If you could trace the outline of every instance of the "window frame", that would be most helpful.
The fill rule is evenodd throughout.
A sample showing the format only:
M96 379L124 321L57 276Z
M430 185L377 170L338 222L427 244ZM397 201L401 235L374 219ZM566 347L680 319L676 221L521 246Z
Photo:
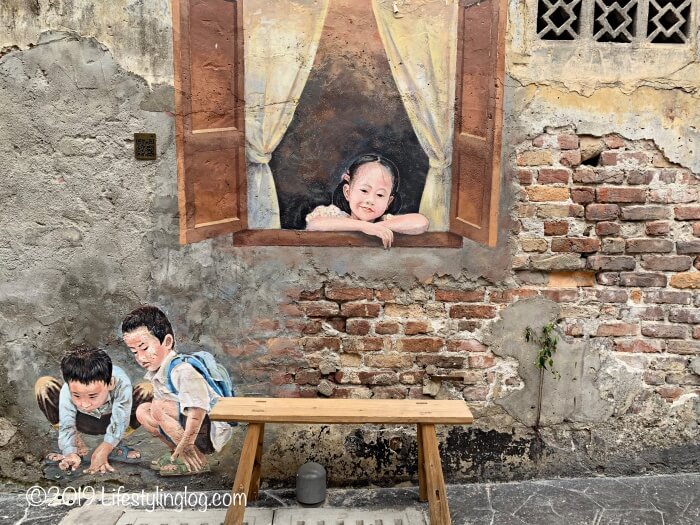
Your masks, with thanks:
M195 223L197 197L195 184L207 184L206 162L198 166L187 157L192 149L189 142L202 139L194 135L202 131L192 130L192 99L198 95L193 92L193 69L190 41L192 33L191 7L204 5L227 13L231 8L235 14L235 49L230 60L231 91L235 99L236 122L235 131L245 137L244 119L239 115L243 104L243 27L242 18L243 0L172 0L176 105L176 142L178 165L178 191L180 215L180 243L184 244L232 233L234 246L311 246L334 247L382 247L382 240L357 232L324 232L279 229L257 230L247 228L247 186L243 142L230 143L230 136L217 139L230 151L237 151L235 161L223 161L223 171L229 170L229 177L224 183L229 192L234 187L236 216L202 224ZM495 246L498 238L498 213L500 194L502 141L505 35L507 0L459 0L458 56L466 39L464 35L465 20L473 22L470 9L482 9L478 22L489 34L488 46L489 62L485 72L478 72L492 84L487 91L488 100L482 110L484 121L479 123L484 133L481 149L487 156L479 162L460 156L458 134L462 120L462 98L463 62L457 61L457 93L455 103L455 131L450 211L450 230L413 235L395 234L393 247L461 248L465 237L491 247ZM470 221L459 217L459 211L471 208L477 210ZM481 182L475 198L467 182L474 180ZM471 171L465 176L453 167L463 165ZM214 201L211 194L205 194L198 202ZM203 23L194 30L201 38ZM212 43L218 35L212 35ZM218 111L212 107L209 112Z

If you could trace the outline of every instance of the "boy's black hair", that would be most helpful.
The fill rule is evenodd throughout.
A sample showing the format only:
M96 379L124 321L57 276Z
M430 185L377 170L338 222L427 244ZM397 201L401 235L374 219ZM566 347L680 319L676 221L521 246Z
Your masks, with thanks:
M369 163L376 162L385 167L389 171L392 178L392 188L390 194L393 198L384 214L397 214L400 210L402 204L400 196L398 192L399 186L399 171L396 165L389 159L379 154L373 153L361 155L352 160L352 161L344 172L348 174L350 180L341 179L333 194L332 203L346 213L351 214L349 203L344 194L343 189L344 186L350 184L355 174L362 165Z
M121 329L123 334L131 332L143 326L162 343L164 342L166 335L171 335L173 339L173 350L175 346L174 335L172 327L165 313L155 306L147 305L142 305L134 310L126 316L122 322Z
M66 383L74 381L87 385L93 382L102 382L109 385L112 378L112 362L110 357L101 349L88 346L79 346L73 348L65 353L61 360L61 369L64 380Z

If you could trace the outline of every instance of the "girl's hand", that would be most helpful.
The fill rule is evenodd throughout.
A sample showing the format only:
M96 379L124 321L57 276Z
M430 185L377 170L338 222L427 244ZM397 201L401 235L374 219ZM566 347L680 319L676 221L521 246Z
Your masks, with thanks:
M379 237L382 241L383 245L385 249L389 249L393 241L393 231L379 223L370 223L368 222L363 225L362 231L367 234Z

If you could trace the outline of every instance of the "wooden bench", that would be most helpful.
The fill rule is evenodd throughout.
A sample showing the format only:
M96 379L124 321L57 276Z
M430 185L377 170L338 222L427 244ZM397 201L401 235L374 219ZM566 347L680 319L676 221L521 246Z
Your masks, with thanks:
M210 412L211 420L234 422L247 422L248 426L232 490L233 498L226 515L225 525L242 525L245 507L235 495L245 493L248 501L257 499L259 489L263 439L265 423L324 424L417 424L418 452L419 500L428 501L431 525L447 525L451 524L435 428L435 424L471 424L474 418L464 400L365 400L331 399L265 398L221 398Z

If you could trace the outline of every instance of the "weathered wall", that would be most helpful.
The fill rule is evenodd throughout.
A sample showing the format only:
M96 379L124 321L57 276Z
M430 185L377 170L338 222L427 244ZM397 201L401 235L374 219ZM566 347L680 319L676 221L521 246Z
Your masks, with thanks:
M698 229L698 153L689 147L698 119L696 50L659 58L656 69L639 62L626 77L612 52L597 51L601 67L585 69L584 59L539 47L529 39L533 3L510 5L502 235L494 251L469 242L460 250L231 247L230 237L179 247L170 65L170 21L166 2L116 1L102 8L85 2L14 1L1 6L6 52L0 60L0 159L5 169L0 206L0 339L0 469L2 479L28 483L41 479L40 456L55 444L55 436L36 408L31 389L37 376L57 372L61 352L78 341L101 343L134 378L140 376L119 340L119 319L140 301L156 302L171 314L180 346L208 348L230 367L241 392L288 395L465 397L478 417L472 429L445 429L442 439L448 479L457 480L697 469L699 436ZM276 482L288 482L300 462L312 457L330 466L333 483L387 482L414 477L415 440L408 429L290 427L269 433L263 475ZM533 348L522 341L523 328L556 320L564 338L555 361L563 379L546 378L541 431L533 432L536 374ZM131 139L137 130L159 133L159 160L134 162ZM133 487L155 482L149 472L121 470L116 479ZM462 381L434 382L429 376L461 374ZM159 450L142 433L138 439L148 454ZM200 482L215 488L229 479L213 476ZM543 77L553 66L561 67L555 82ZM236 456L242 434L225 454Z

